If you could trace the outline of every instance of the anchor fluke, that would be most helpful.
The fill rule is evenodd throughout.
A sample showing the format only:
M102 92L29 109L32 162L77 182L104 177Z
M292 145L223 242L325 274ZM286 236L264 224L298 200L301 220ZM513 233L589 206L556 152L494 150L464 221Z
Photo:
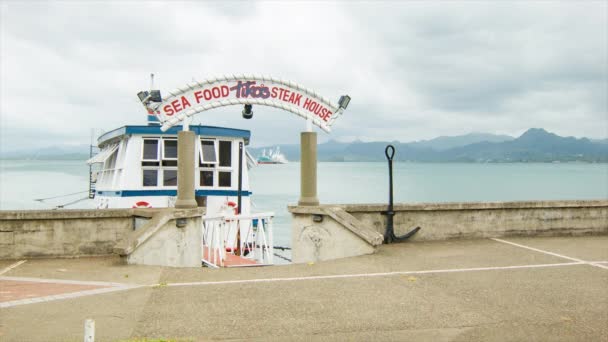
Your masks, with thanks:
M409 232L401 236L397 236L395 235L393 230L391 228L390 234L387 230L387 233L390 235L385 235L384 242L384 243L389 244L395 242L402 242L408 239L415 234L422 228L420 227L416 227Z

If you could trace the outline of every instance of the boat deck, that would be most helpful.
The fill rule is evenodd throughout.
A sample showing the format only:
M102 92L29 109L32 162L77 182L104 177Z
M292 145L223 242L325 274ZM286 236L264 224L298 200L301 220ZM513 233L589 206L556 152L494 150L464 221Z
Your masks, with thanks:
M31 260L17 265L14 261L0 261L0 341L49 341L82 340L84 319L95 319L97 341L124 340L143 337L186 340L217 339L242 340L347 340L351 341L388 340L477 341L496 340L563 340L606 341L608 336L608 236L484 239L402 244L383 246L373 255L317 263L258 268L188 269L123 265L118 258L47 259Z

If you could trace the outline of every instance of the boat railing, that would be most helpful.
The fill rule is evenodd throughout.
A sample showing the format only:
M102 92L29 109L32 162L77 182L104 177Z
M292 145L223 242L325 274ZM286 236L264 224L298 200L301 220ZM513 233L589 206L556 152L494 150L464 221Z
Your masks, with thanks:
M274 213L262 213L258 214L220 215L203 217L202 233L203 253L202 260L204 264L210 267L224 267L247 266L272 265L274 253L272 225Z

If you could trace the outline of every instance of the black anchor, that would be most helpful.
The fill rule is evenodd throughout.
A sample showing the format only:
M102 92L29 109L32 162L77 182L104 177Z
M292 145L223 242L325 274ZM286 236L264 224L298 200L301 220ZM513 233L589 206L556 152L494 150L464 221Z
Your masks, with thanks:
M387 145L385 152L386 157L388 161L389 171L389 199L388 210L381 213L387 215L387 223L386 230L384 236L384 243L389 244L395 242L402 242L406 240L418 232L422 228L418 227L413 229L409 232L402 236L396 236L394 232L393 218L395 214L393 207L393 170L392 163L395 152L395 149L393 145Z

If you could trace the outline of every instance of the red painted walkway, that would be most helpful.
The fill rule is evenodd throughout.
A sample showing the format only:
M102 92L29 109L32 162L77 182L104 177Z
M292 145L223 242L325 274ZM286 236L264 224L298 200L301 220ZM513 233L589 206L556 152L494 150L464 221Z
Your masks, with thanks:
M260 265L253 260L232 254L227 252L226 254L226 258L224 261L224 267L232 267L247 266ZM203 259L211 262L215 261L211 258L214 256L212 252L209 248L203 247ZM217 252L215 256L218 264L219 264L219 256Z
M73 284L29 281L0 280L0 303L18 300L27 299L71 293L103 288L107 288L110 286Z

